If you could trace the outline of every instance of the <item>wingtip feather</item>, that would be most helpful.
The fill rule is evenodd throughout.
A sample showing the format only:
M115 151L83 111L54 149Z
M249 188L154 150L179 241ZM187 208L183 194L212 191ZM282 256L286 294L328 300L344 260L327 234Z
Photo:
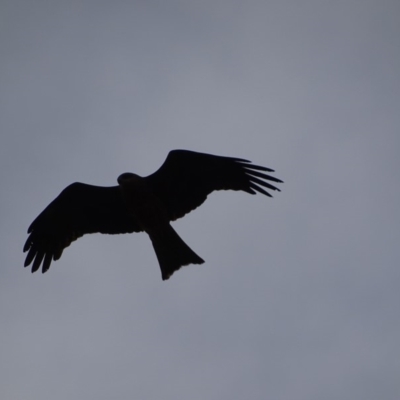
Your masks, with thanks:
M259 186L253 183L252 185L251 183L251 188L252 188L257 191L267 196L272 198L273 196L269 193Z
M24 253L28 251L30 248L31 247L31 243L30 238L28 238L24 245L23 250Z
M24 263L24 267L26 267L30 265L35 257L36 253L36 250L32 248L31 247L28 253Z

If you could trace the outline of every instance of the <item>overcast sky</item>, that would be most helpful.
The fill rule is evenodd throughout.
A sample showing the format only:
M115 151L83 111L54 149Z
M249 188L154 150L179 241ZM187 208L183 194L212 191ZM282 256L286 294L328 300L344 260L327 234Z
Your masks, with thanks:
M399 164L400 136L400 3L396 0L297 1L208 1L37 1L3 0L0 6L0 150L1 212L0 293L0 398L6 400L137 399L244 400L399 400L400 391L400 211ZM285 183L273 199L234 192L213 193L198 210L173 224L177 232L207 263L182 269L164 283L148 236L142 233L120 236L90 235L72 244L45 275L24 269L22 248L29 224L65 186L75 181L107 186L114 185L119 174L129 170L146 176L158 169L169 151L175 147L244 158L272 168Z

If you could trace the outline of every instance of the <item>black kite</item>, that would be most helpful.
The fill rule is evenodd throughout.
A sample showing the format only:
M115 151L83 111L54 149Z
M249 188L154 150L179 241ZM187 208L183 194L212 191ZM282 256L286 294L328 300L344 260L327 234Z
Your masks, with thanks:
M145 231L149 235L159 262L163 280L168 279L175 271L188 264L201 264L205 261L192 251L171 226L170 222L182 217L202 204L210 193L216 190L241 190L251 194L261 193L267 196L272 197L263 187L270 190L280 190L266 181L279 182L283 181L259 171L274 172L268 168L252 164L247 160L236 158L218 156L184 150L173 150L168 155L165 161L158 171L146 177L141 177L132 173L124 173L118 177L119 186L101 187L77 182L68 186L45 209L33 222L28 229L29 236L24 247L24 252L28 251L24 266L32 264L32 272L37 271L42 264L42 273L48 270L52 261L60 258L64 249L81 236L91 233L120 234Z

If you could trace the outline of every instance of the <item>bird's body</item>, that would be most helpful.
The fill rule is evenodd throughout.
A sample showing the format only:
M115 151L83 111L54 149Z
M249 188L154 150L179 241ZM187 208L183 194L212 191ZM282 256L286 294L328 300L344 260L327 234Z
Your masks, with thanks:
M129 173L124 173L118 178L123 200L126 206L128 213L132 215L138 222L140 229L150 234L157 229L159 225L169 223L168 215L165 208L159 199L147 185L145 179L135 174Z
M175 150L170 152L164 163L158 171L146 177L141 177L132 173L124 173L118 177L119 186L101 187L78 183L71 184L34 220L28 230L29 236L23 249L28 252L24 266L32 265L32 272L37 271L42 264L42 272L46 272L49 268L52 260L59 259L64 249L79 237L89 233L100 233L115 234L145 231L150 237L160 265L163 280L167 279L182 266L190 264L200 264L204 262L179 236L169 223L182 217L202 204L210 193L215 190L240 190L253 194L257 192L270 196L260 185L271 190L280 190L266 181L283 182L278 179L258 171L272 171L271 169L251 164L246 160L200 153L184 150Z
M124 173L118 179L122 194L122 197L126 205L129 214L136 219L141 230L145 231L149 236L151 240L160 265L163 280L168 279L174 271L185 265L194 264L200 264L205 262L198 255L193 252L179 236L170 224L167 212L163 204L150 188L145 179L135 174L129 173Z

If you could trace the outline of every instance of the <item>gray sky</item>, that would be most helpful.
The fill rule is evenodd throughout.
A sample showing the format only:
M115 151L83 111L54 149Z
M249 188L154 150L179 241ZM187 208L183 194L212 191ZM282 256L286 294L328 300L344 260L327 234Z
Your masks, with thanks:
M134 399L249 400L278 399L289 400L398 400L400 391L399 236L400 232L399 137L400 5L399 1L177 1L70 1L59 2L4 0L0 7L1 84L0 99L1 158L0 347L0 398L6 400ZM274 199L232 192L214 193L203 206L173 225L179 233L207 264L187 267L162 283L156 258L147 235L87 236L74 243L44 276L24 270L22 249L28 225L63 188L74 181L113 186L119 173L130 171L145 175L155 171L174 147L245 158L273 168L285 183Z

